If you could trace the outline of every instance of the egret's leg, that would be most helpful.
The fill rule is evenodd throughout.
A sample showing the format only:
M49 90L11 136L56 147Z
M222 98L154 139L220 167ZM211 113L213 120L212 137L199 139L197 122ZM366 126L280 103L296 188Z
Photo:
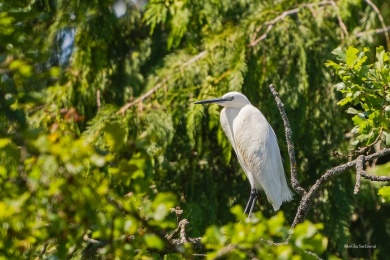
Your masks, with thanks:
M250 215L253 211L254 206L256 203L257 199L259 195L259 194L258 190L254 189L252 189L250 195L250 197L245 209L244 213Z

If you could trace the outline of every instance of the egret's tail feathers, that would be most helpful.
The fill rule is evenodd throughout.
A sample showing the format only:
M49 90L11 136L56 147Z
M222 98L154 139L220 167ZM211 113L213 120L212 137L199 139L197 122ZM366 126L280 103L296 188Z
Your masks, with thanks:
M281 204L276 204L274 203L272 204L274 211L278 211L280 208Z
M284 197L283 195L283 202L287 202L292 200L293 199L293 195L294 195L288 187L283 193Z
M270 198L268 198L268 201L272 204L274 211L278 211L283 202L287 202L292 200L293 198L293 194L289 188L287 186L282 192L280 195L280 197L275 197L277 201L273 200L275 201L270 200Z

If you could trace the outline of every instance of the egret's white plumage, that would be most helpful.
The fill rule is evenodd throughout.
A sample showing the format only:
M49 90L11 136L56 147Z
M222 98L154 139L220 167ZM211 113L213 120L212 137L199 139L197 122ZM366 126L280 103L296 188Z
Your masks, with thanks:
M269 201L276 212L284 201L290 201L292 198L292 194L287 184L279 148L276 136L272 128L263 115L258 109L251 105L250 101L242 94L238 92L230 92L219 98L196 102L197 104L212 103L216 103L224 107L220 115L221 124L223 129L234 149L241 165L250 183L252 191L251 196L245 211L250 214L257 199L258 194L257 191L263 189Z

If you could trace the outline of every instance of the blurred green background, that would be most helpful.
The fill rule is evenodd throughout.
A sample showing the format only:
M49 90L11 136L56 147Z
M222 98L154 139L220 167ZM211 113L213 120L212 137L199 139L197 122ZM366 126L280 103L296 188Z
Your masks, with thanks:
M282 119L268 85L274 83L290 120L297 157L298 178L306 190L328 169L350 159L332 153L349 154L354 137L350 132L353 127L351 116L345 113L346 107L336 106L345 94L332 86L341 81L348 81L333 67L324 66L327 61L344 62L331 52L340 46L340 52L353 45L361 51L366 48L367 64L376 62L376 48L380 46L389 52L390 1L341 0L337 1L256 1L174 0L142 1L109 0L81 1L0 1L0 224L0 259L82 259L176 259L192 257L216 258L229 243L238 245L220 256L233 259L274 256L281 258L311 258L310 250L322 257L383 259L390 254L390 206L382 201L377 190L383 185L363 180L359 194L353 195L355 176L353 171L333 179L318 194L307 216L308 221L296 229L289 244L278 246L260 242L260 238L279 241L285 239L301 198L297 193L292 202L283 204L280 213L275 213L263 194L254 209L259 212L252 221L245 221L242 212L251 188L219 123L219 106L194 106L193 101L220 96L229 91L241 91L265 116L277 134L288 177L289 164ZM169 209L179 205L184 211L181 217L188 219L187 236L203 238L203 249L175 247L163 237L177 227L176 217ZM373 249L345 248L349 244L377 245ZM384 116L381 128L388 129L388 117ZM366 80L363 74L357 76L353 84ZM390 85L383 83L385 96ZM389 68L388 57L382 69ZM359 102L352 107L361 110ZM385 157L376 163L387 162ZM377 103L379 111L384 103Z

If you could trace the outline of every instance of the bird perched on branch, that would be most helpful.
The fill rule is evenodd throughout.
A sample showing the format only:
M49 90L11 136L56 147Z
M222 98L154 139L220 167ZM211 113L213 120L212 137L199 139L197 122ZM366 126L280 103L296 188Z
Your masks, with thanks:
M230 92L218 98L195 102L195 104L202 104L215 103L224 107L220 115L220 122L225 133L234 149L240 164L246 175L251 185L251 191L249 200L245 209L245 213L249 215L252 213L255 204L259 195L259 190L264 190L268 200L272 205L275 211L279 210L281 203L292 200L292 193L288 187L285 175L280 152L276 136L272 128L261 112L250 103L246 96L238 92Z

